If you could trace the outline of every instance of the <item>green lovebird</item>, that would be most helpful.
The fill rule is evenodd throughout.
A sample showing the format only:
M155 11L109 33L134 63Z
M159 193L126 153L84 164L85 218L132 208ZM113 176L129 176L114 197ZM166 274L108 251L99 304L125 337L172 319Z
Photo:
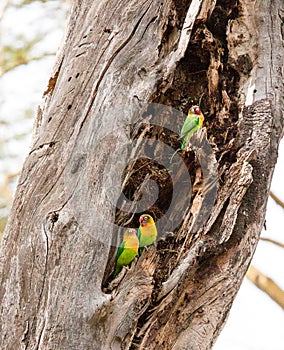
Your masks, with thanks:
M134 259L138 252L139 245L139 241L137 235L137 231L136 229L128 228L124 233L122 242L118 248L116 258L117 263L116 264L116 268L114 274L114 278L117 276L122 269L123 266L126 266L130 264Z
M140 225L138 231L139 245L139 249L140 255L142 252L144 247L150 245L154 243L157 237L157 229L154 220L151 215L147 214L142 214L139 219Z
M181 130L180 137L184 139L181 147L182 151L184 149L192 134L200 128L202 127L204 119L204 117L201 111L200 110L199 106L196 105L191 107Z

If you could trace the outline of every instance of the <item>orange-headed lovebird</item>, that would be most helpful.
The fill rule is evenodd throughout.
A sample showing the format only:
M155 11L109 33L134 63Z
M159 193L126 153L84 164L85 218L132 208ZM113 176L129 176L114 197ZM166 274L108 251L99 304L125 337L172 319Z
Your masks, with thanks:
M142 214L139 219L140 225L138 231L139 245L140 249L140 253L142 252L144 247L150 245L154 243L157 237L157 229L154 221L151 215L147 214Z
M136 229L128 228L124 233L122 242L118 248L116 258L117 263L116 264L116 268L114 274L114 278L117 276L122 269L123 266L126 266L130 264L134 259L138 252L139 245L139 241L137 235L137 231Z
M182 151L184 149L192 134L200 128L202 127L204 119L204 117L201 111L200 110L199 106L196 105L191 107L181 130L180 137L184 139L181 147Z

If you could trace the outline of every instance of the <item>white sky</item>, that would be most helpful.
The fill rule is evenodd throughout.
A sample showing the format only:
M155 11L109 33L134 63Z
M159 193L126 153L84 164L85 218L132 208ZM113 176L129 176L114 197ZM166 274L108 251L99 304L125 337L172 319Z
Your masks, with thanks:
M10 173L18 170L29 148L29 137L16 141L10 139L13 134L20 134L31 129L32 119L22 119L22 111L32 107L35 113L37 105L41 103L41 96L47 85L54 59L49 57L26 66L22 66L7 74L0 80L0 140L8 140L5 144L5 153L10 158L0 159L0 186L3 179L3 173ZM268 297L247 280L244 281L232 308L229 319L213 350L284 350L284 311ZM3 33L2 42L13 40L11 33L29 32L31 38L39 28L45 35L44 42L37 46L36 52L57 50L62 34L62 25L58 27L54 20L54 13L57 21L63 22L64 16L64 11L53 11L58 4L57 0L49 3L50 9L46 15L47 6L39 2L27 7L25 11L18 10L10 11L5 18L2 28ZM283 276L284 258L283 249L266 242L260 242L253 260L253 265L273 279L284 289L284 280ZM275 239L284 242L283 235L284 219L283 210L269 198L267 217L267 231L263 232L263 236ZM283 184L284 164L284 141L280 148L279 157L272 184L272 189L284 202L284 188ZM1 121L7 121L8 125L2 125ZM16 28L13 23L17 23Z

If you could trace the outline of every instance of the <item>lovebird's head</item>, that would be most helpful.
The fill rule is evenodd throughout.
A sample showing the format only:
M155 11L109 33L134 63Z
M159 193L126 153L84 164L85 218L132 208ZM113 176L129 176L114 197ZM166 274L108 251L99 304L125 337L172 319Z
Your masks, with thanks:
M189 109L188 114L192 114L201 115L202 113L199 107L200 106L193 106Z
M124 233L124 237L132 237L137 235L137 230L133 228L128 228Z
M188 114L191 115L197 115L199 116L203 115L198 105L193 105L195 106L192 106L189 110Z
M198 116L202 121L203 123L204 119L204 116L200 109L198 105L195 105L191 107L188 112L188 116Z
M149 226L154 224L154 220L151 215L147 214L144 214L140 216L139 221L139 222L142 227Z

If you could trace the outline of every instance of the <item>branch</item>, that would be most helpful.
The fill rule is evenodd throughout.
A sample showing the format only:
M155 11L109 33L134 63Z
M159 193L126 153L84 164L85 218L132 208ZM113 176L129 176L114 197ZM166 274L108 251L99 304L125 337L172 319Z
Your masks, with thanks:
M25 0L23 1L19 4L13 6L18 7L22 7L24 5L28 5L35 2L40 2L45 3L49 1L47 0ZM71 3L73 1L71 0L63 0L63 2L67 2Z
M3 184L4 185L0 186L1 194L1 196L9 201L9 202L12 201L13 195L10 190L9 188L9 184L11 180L18 176L20 173L20 171L17 171L17 172L9 174L6 174L4 179Z
M270 195L271 197L276 203L277 204L283 208L284 210L284 202L279 199L272 191L270 191Z
M0 20L1 22L3 18L5 13L8 8L10 4L10 0L6 0L6 1L3 5L1 10L0 11Z
M266 276L261 272L257 269L251 265L250 266L247 272L246 277L256 286L261 290L264 292L273 300L283 309L284 309L284 291L270 278Z
M269 238L261 237L260 240L272 243L282 248L284 248L284 244L277 241Z
M53 56L56 54L54 53L50 53L46 52L48 53L44 53L41 55L37 56L26 59L22 59L21 61L17 61L13 64L12 64L6 68L2 67L1 70L0 77L2 76L8 72L20 66L25 65L33 61L38 61L46 57Z

